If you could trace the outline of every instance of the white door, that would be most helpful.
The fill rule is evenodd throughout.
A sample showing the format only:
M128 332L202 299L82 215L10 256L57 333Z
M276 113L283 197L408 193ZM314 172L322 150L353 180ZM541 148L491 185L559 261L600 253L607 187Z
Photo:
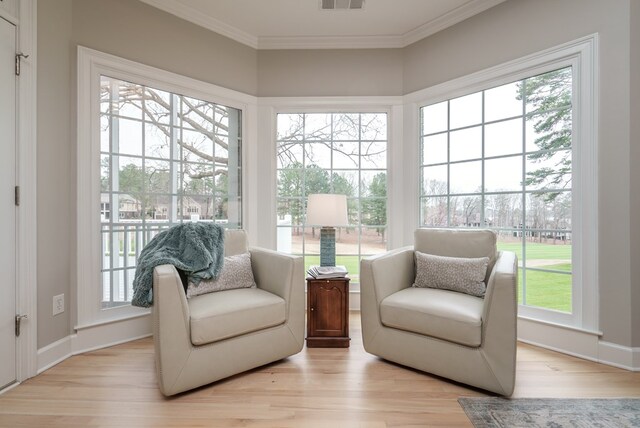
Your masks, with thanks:
M16 339L15 332L16 298L16 216L15 196L16 174L16 83L15 68L16 40L16 27L0 17L0 237L1 241L0 250L0 389L16 381Z

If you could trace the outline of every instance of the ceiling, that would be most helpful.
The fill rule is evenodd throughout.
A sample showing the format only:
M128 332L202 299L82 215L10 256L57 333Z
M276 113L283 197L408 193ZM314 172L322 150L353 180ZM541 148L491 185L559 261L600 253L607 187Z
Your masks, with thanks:
M504 0L365 0L363 10L321 10L319 0L140 0L146 3L247 45L257 49L357 48L398 48L406 46L503 2Z

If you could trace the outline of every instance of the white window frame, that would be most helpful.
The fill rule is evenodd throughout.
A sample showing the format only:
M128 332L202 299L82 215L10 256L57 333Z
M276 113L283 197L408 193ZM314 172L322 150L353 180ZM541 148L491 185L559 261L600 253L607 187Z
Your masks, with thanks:
M257 193L264 196L264 208L269 207L269 213L265 213L259 224L259 229L268 231L268 235L261 236L261 245L271 248L277 248L277 169L276 165L277 151L276 125L277 114L314 113L387 113L387 248L396 248L402 245L402 213L404 209L402 139L403 124L402 120L402 97L390 96L352 97L270 97L260 98L260 107L258 113L258 120L264 140L259 145L264 151L260 156L269 160L263 164L267 167L261 171L261 176L270 178L260 181Z
M594 34L538 53L407 95L404 100L418 112L420 107L455 98L568 66L573 69L573 126L572 161L573 175L572 208L573 252L572 256L573 276L572 300L573 312L569 314L534 307L519 305L519 318L535 320L598 334L599 317L598 312L598 170L598 143L598 35ZM407 118L405 128L414 131L413 142L414 184L414 224L419 224L419 142L418 115Z
M242 111L242 131L243 139L242 164L249 166L256 161L248 155L255 142L256 97L193 79L87 48L78 46L78 74L77 173L77 319L76 330L123 320L147 316L150 310L126 305L105 309L101 307L101 291L99 286L102 282L101 268L100 213L100 110L99 102L100 76L105 75L114 78L235 108ZM242 191L243 201L253 196L253 185L247 183L256 179L245 171L249 168L243 168ZM253 229L247 222L248 212L245 202L242 206L242 217L246 230Z
M391 135L390 131L391 111L388 105L377 110L368 106L366 110L351 107L346 112L344 108L337 110L318 109L317 111L289 111L285 109L278 111L275 115L275 125L277 130L277 118L278 114L289 115L314 113L331 115L338 114L385 114L387 119L387 132L385 141L386 145L386 156L387 160L384 172L386 176L387 184L387 194L385 202L386 206L386 218L385 231L387 244L384 249L389 250L389 227L390 219L389 215L390 207L389 177L390 173L389 168L389 159L390 145L389 140ZM341 171L341 168L333 169L333 162L331 162L331 168L321 168L325 171L333 173ZM276 166L276 177L275 206L277 211L278 196L277 191L277 175L279 170ZM362 254L361 249L360 240L358 246L358 259L372 255L370 254ZM355 198L353 197L349 198L358 200L359 206L363 199L368 199L359 195ZM276 138L275 144L276 150L274 154L277 163L277 147L279 142ZM317 254L312 254L302 253L303 256L320 256ZM305 139L296 142L302 144L309 144ZM357 228L370 227L360 223ZM359 174L362 172L360 164L357 169ZM309 227L305 222L302 226L303 229ZM359 287L359 281L351 283ZM276 231L283 226L276 225ZM293 229L294 225L283 227ZM362 143L362 138L357 142ZM364 171L370 170L365 167ZM353 167L352 171L357 170ZM333 134L331 140L333 142ZM306 243L303 247L305 249Z

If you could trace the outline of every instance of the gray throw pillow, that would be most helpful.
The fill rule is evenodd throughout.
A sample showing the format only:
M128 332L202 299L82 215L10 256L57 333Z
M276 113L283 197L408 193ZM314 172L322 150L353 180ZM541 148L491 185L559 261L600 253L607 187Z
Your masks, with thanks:
M216 279L203 280L197 285L191 282L188 283L187 292L187 299L198 295L225 290L256 287L251 265L250 252L237 255L224 257L224 264L220 273Z
M416 277L413 287L444 289L460 292L479 297L483 297L486 290L486 286L484 282L487 268L489 261L489 257L473 258L465 258L440 256L423 253L415 251L416 263Z

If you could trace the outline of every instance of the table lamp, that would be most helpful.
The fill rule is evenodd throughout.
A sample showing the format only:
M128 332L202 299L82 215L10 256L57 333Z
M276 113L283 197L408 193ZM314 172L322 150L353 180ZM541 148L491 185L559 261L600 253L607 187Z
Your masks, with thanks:
M337 194L310 194L308 198L306 224L311 225L321 226L320 237L320 266L335 266L335 226L348 226L346 196Z

